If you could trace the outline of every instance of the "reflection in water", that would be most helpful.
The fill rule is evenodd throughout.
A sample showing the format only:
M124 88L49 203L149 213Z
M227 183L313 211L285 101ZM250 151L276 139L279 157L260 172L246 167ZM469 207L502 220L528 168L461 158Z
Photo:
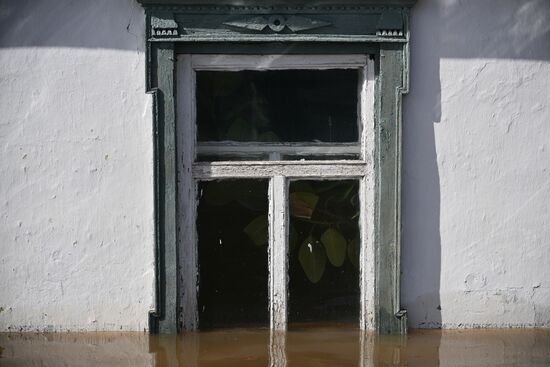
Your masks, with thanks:
M286 332L282 331L272 331L270 334L270 341L269 352L270 360L269 367L284 367L287 365L286 346Z
M425 330L413 330L406 337L392 336L378 336L368 333L363 333L351 327L317 325L294 327L288 332L271 333L265 329L232 329L181 334L177 336L151 336L139 333L0 333L0 365L5 366L92 366L149 366L153 367L176 366L268 366L272 367L291 366L357 366L364 367L387 366L545 366L550 365L550 329L463 330L457 331Z

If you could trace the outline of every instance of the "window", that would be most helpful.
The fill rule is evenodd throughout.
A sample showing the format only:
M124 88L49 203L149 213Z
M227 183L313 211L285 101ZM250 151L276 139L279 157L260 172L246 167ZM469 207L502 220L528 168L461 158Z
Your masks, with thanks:
M269 326L273 329L286 329L288 324L311 321L346 321L364 324L368 312L374 309L373 261L374 205L374 71L372 60L366 55L198 55L187 54L177 57L178 117L177 128L179 200L180 292L181 315L184 329L248 325Z
M207 199L196 196L210 184L229 192L232 184L267 194L269 246L256 248L242 258L266 270L239 291L268 295L257 304L272 307L267 313L251 315L250 322L265 322L266 316L272 328L282 328L300 318L294 311L309 307L298 298L303 293L295 281L296 272L303 275L305 258L291 248L294 229L306 225L293 223L297 218L294 200L306 182L313 191L338 183L355 188L359 200L359 316L361 329L402 334L406 332L406 311L400 305L400 199L402 95L408 93L409 45L409 14L416 0L368 1L319 1L312 4L292 4L288 1L222 0L138 0L145 7L146 69L146 89L152 94L155 184L155 307L150 313L149 324L151 332L169 333L197 328L204 305L203 323L217 324L215 317L206 322L209 308L219 295L197 294L200 266L217 266L215 260L220 248L210 253L198 251L202 236L212 234L200 223L219 220L203 206ZM335 300L333 309L320 310L317 317L338 313L339 302ZM263 213L243 213L235 219L250 220L246 226ZM351 229L336 228L350 245ZM313 237L322 237L325 227L315 227ZM242 236L241 223L235 223L235 235ZM329 231L329 238L340 238Z

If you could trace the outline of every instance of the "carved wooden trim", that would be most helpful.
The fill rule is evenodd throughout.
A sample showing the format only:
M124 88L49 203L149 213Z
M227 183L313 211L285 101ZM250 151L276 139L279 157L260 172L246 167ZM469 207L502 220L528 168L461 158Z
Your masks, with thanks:
M407 42L407 33L405 23L410 5L406 2L402 5L395 4L387 5L374 4L366 5L184 5L176 5L171 2L165 5L146 3L148 21L147 37L150 42L267 42L271 41L282 42Z
M319 20L315 20L310 18L293 15L289 16L275 14L268 17L260 16L249 17L222 23L226 25L237 28L260 32L270 29L272 32L279 33L286 29L287 29L293 33L315 29L331 25L331 23Z

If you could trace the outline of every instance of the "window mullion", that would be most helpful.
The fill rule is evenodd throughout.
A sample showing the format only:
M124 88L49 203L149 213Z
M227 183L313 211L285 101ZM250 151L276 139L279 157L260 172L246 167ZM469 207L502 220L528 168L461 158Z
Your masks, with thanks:
M283 176L278 175L272 177L270 181L269 194L269 295L270 325L272 330L286 330L287 324L287 293L288 277L287 273L288 265L288 197L288 180Z

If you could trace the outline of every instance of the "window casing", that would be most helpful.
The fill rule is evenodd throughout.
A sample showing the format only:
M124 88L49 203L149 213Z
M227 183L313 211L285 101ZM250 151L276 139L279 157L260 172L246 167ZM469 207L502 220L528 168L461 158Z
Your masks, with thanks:
M153 112L152 116L155 180L155 305L148 318L151 332L172 333L186 328L184 317L193 306L188 302L191 298L182 296L189 262L193 263L192 246L179 246L182 238L195 229L195 224L181 211L183 187L193 188L180 180L191 176L194 163L184 139L180 133L182 115L194 113L181 100L181 81L184 77L177 66L179 55L199 54L236 55L372 55L374 67L366 69L373 74L374 104L372 145L362 145L372 150L372 177L364 177L375 199L362 201L372 206L361 212L372 213L372 217L361 218L362 230L369 228L373 248L362 252L372 254L372 274L361 273L362 292L373 292L372 296L362 294L360 298L372 300L372 307L365 307L360 327L383 333L406 333L406 311L400 305L400 198L402 95L408 93L409 43L409 14L416 0L373 0L357 1L323 0L307 5L284 1L210 0L198 4L192 0L137 0L145 7L146 25L146 89L152 96ZM254 174L266 177L274 173L282 173L282 167L257 161L250 164L246 176ZM206 171L229 177L235 174L233 168L213 161ZM299 177L316 176L297 161L287 163ZM330 165L322 162L310 162L317 171L325 173ZM354 161L349 160L339 172L353 174ZM362 286L366 278L371 279L372 288ZM363 225L370 218L374 221L373 226ZM280 24L271 24L273 20L279 20Z

